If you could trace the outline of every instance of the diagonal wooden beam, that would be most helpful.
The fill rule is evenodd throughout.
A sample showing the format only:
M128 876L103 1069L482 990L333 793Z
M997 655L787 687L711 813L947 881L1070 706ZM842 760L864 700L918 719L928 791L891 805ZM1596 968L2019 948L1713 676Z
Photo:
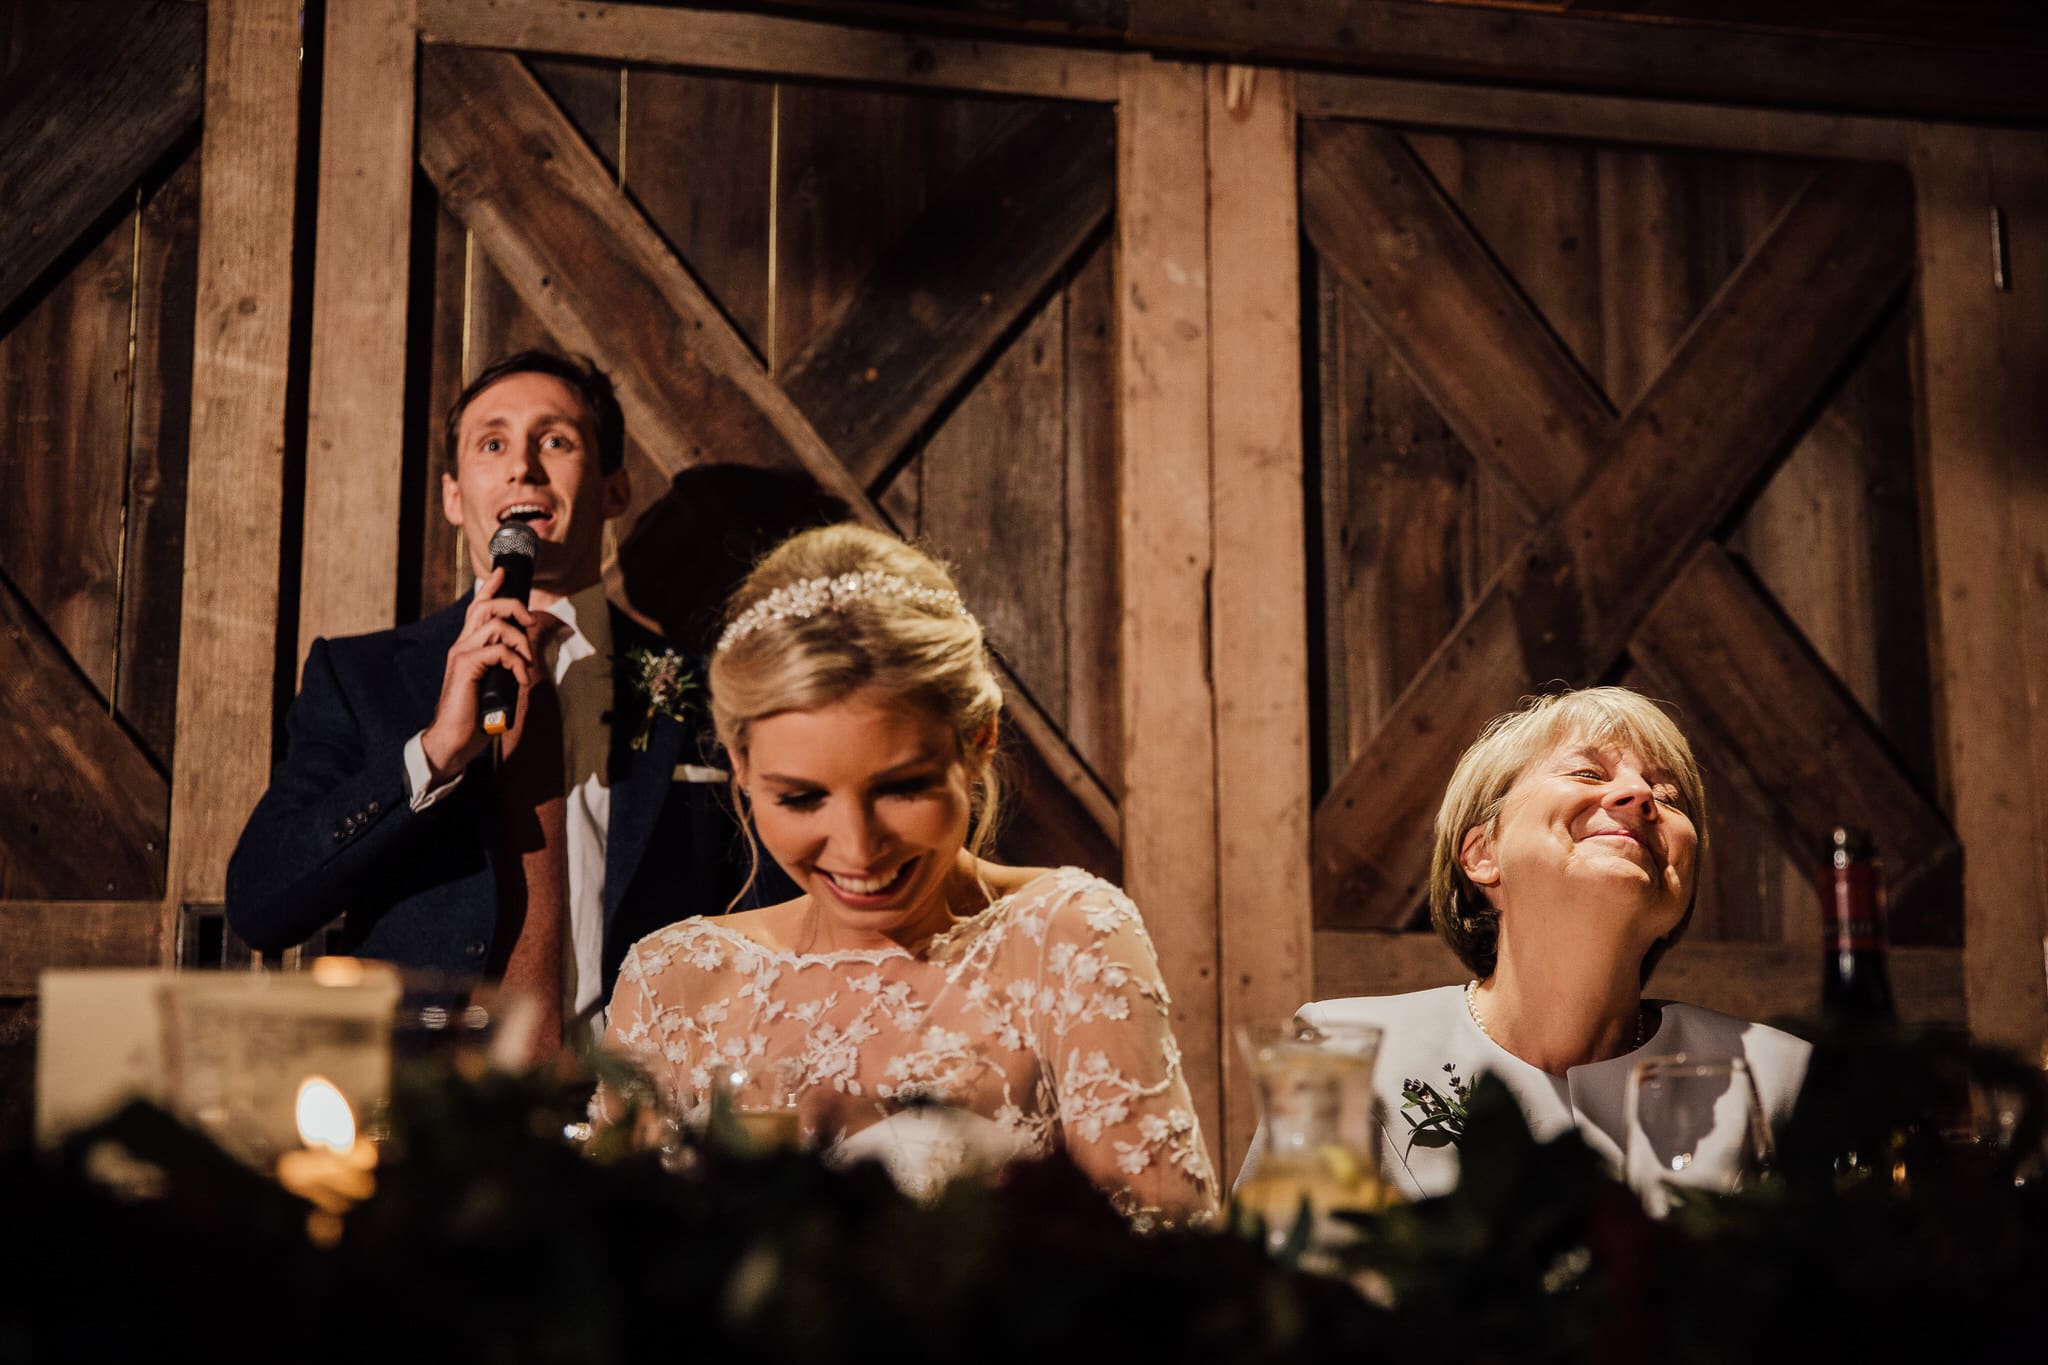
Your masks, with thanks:
M1723 761L1738 760L1759 796L1775 810L1777 828L1796 832L1786 851L1812 874L1832 826L1844 823L1869 830L1884 855L1887 891L1897 908L1961 851L1947 820L1935 803L1906 777L1878 729L1798 631L1719 545L1704 544L1646 617L1629 648L1632 657L1682 703L1689 734Z
M448 207L472 231L525 303L565 346L605 357L640 445L669 473L707 460L803 469L870 526L895 529L752 352L516 57L438 47L423 54L420 157ZM997 662L1011 720L1104 835L1117 839L1116 803L1007 668Z
M1911 224L1884 168L1843 167L1823 172L1788 208L1684 337L1662 375L1617 428L1571 501L1540 522L1394 706L1380 731L1326 797L1316 817L1318 923L1333 927L1387 927L1408 919L1426 879L1432 809L1458 752L1487 717L1507 708L1528 688L1554 678L1584 685L1612 666L1640 622L1744 491L1777 459L1806 410L1900 288L1910 267Z
M1323 263L1353 288L1404 367L1468 450L1503 476L1532 519L1564 501L1577 486L1612 425L1612 408L1404 142L1394 133L1372 124L1310 121L1302 127L1301 225Z
M1376 128L1324 124L1304 134L1316 158L1304 175L1304 223L1325 261L1354 288L1386 338L1469 450L1545 514L1580 480L1612 426L1603 397L1546 328L1399 138ZM1710 728L1700 739L1780 810L1793 856L1810 858L1834 821L1846 818L1869 827L1888 851L1887 877L1895 901L1955 852L1944 817L1886 750L1863 711L1745 573L1712 544L1703 547L1666 594L1633 646L1640 661L1652 650L1674 692L1682 682L1689 716L1746 718L1720 732L1746 741L1720 740ZM1810 783L1813 765L1825 759L1833 778L1816 789ZM1450 272L1417 271L1416 260L1453 261ZM1758 715L1749 702L1760 695L1776 697L1769 715ZM1854 788L1854 802L1808 799ZM1699 615L1720 603L1727 614Z
M873 491L886 478L911 441L948 403L1095 236L1110 214L1115 190L1115 125L1108 109L1049 104L1021 115L1003 128L982 155L956 178L888 249L813 340L778 376L782 387L858 481Z
M628 418L643 448L668 473L707 461L805 469L831 493L851 502L864 492L774 383L707 293L619 189L611 175L518 57L442 46L422 53L420 160L446 205L474 235L525 302L567 348L605 357Z
M0 118L0 219L0 314L5 314L76 239L199 122L202 101L205 14L201 7L160 0L137 7L133 18L109 30L82 25L78 39L40 68L40 78L19 87Z
M6 579L0 576L0 896L72 895L83 889L103 897L152 897L162 894L170 786L77 669L68 653Z

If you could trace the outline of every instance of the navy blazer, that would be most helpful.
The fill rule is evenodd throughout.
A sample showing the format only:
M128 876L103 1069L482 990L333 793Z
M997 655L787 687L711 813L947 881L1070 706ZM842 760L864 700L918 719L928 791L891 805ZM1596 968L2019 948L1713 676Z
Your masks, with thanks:
M336 917L344 919L342 950L462 977L477 977L494 958L497 921L491 750L471 763L458 787L424 812L411 809L403 758L404 744L430 722L439 696L448 650L460 635L466 598L416 623L356 637L316 640L307 657L300 693L287 713L288 748L233 851L227 874L227 919L244 941L264 952L303 943ZM748 853L723 782L675 781L680 764L724 767L700 692L683 720L657 717L645 751L631 749L645 705L633 700L631 669L615 666L609 769L610 807L604 892L603 993L608 998L625 953L636 939L682 917L724 912L747 879ZM766 857L745 905L774 903L796 890ZM614 607L611 616L615 654L662 643Z

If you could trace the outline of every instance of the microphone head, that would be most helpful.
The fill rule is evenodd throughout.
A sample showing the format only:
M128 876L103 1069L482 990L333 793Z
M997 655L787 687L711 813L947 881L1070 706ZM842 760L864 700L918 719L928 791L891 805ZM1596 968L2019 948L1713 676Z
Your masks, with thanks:
M523 522L511 521L501 525L491 538L488 549L493 562L505 556L514 556L531 560L537 556L539 541L537 534Z

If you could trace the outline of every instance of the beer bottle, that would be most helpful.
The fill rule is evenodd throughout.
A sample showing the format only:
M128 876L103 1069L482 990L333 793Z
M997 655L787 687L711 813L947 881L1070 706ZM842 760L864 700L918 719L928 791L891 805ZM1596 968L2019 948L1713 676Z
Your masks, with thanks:
M1870 837L1859 829L1836 827L1821 874L1823 967L1821 1005L1824 1014L1842 1023L1885 1023L1897 1019L1887 967L1887 942L1879 866Z

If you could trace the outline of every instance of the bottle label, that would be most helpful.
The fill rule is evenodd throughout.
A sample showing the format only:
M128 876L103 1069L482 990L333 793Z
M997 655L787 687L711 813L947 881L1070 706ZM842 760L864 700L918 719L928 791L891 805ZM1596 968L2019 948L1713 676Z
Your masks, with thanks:
M1823 903L1826 910L1823 927L1823 946L1828 953L1882 951L1886 945L1885 925L1874 868L1868 864L1852 864L1845 867L1827 869L1823 875Z

